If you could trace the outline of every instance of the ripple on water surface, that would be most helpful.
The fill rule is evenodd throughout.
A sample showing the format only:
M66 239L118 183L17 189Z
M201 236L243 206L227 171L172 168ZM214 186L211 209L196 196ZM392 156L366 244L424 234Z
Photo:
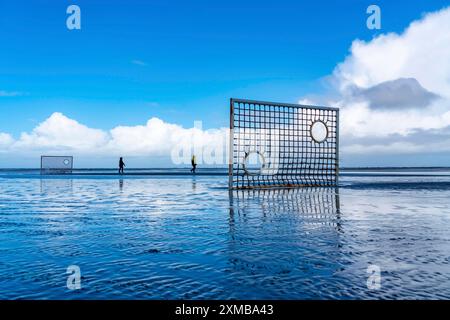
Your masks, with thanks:
M33 179L24 178L0 179L0 298L108 299L113 298L180 299L290 299L313 298L325 299L386 298L450 298L450 205L450 189L445 179L440 179L438 188L383 185L384 179L366 181L362 178L343 179L341 190L312 188L288 190L228 192L224 177L186 177L131 179ZM70 291L66 287L68 265L79 265L82 275L82 290ZM377 264L382 272L381 290L369 290L367 286L367 266Z

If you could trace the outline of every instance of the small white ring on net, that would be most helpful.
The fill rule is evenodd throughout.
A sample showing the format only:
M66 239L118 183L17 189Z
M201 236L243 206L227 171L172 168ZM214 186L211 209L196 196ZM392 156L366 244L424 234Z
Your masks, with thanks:
M261 174L263 170L266 166L266 161L264 155L259 151L249 151L251 152L246 152L245 155L243 165L245 173L246 174L252 176L261 175ZM261 165L259 169L255 169L251 168L248 167L248 162L251 155L257 155L259 158Z

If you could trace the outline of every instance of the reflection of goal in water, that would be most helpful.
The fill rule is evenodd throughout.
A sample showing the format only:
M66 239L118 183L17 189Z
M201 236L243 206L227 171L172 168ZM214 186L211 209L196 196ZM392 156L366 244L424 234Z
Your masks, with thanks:
M71 173L73 168L73 156L41 156L41 174L54 174L67 173Z
M302 223L315 224L325 226L331 226L340 231L340 204L338 188L305 187L305 188L265 189L243 190L234 190L230 192L230 213L248 217L261 214L272 217L289 215L293 218L302 220Z
M41 194L68 194L72 192L73 190L73 180L68 178L69 179L48 179L42 178L44 179L40 179L40 188Z
M231 99L230 106L230 146L229 185L230 189L260 188L271 187L328 186L337 186L338 179L339 110L335 108L298 105L236 99Z
M340 250L342 246L341 236L344 230L344 226L341 221L340 207L338 189L333 187L307 187L303 188L282 188L260 189L230 190L229 240L227 244L227 253L229 257L230 267L243 277L233 277L229 280L236 285L245 285L249 274L259 278L277 276L276 284L284 282L289 283L290 289L282 293L285 298L288 291L292 298L304 297L305 290L297 290L308 276L319 272L322 277L333 277L342 262Z

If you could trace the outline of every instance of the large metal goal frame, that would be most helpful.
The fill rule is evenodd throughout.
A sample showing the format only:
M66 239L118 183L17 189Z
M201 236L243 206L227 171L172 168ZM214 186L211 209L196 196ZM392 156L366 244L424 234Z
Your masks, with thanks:
M230 99L229 189L317 186L336 186L338 182L339 168L339 109L335 108L237 99ZM259 158L260 166L257 171L249 169L250 154ZM323 127L324 135L320 140L314 136L313 129L319 125Z
M73 167L73 156L41 156L41 174L53 174L68 173L72 173Z

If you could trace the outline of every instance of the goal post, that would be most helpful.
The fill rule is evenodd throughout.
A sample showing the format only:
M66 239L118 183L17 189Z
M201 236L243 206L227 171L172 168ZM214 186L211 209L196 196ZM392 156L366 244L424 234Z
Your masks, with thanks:
M230 148L229 171L229 189L238 189L313 186L334 186L338 184L339 166L339 109L337 108L247 100L241 99L230 99Z
M41 156L41 174L45 174L66 173L71 173L73 169L73 156Z

